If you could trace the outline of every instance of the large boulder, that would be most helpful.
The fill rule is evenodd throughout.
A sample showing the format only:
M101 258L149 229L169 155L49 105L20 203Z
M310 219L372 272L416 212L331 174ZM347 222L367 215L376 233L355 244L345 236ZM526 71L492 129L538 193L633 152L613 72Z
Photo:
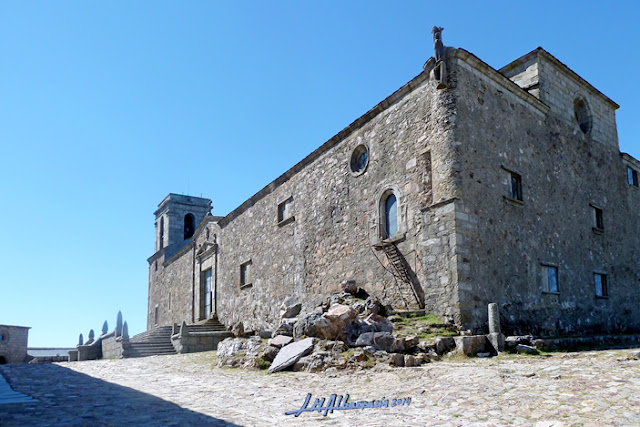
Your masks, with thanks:
M388 332L368 332L359 336L355 345L364 347L371 346L378 350L380 350L391 353L400 352L404 351L405 349L404 339L395 337Z
M301 316L296 323L293 328L293 335L294 339L298 340L303 337L314 337L318 336L316 325L316 321L321 318L322 314L322 309L319 308L315 311L311 313Z
M297 362L302 357L311 353L314 347L314 338L307 338L300 341L294 342L285 346L280 350L270 366L268 372L273 373L285 369Z
M391 333L393 330L393 324L384 317L372 313L365 318L359 317L350 324L345 331L346 338L349 345L354 346L356 341L360 335L369 332L387 332Z
M357 285L355 280L346 280L342 282L340 286L343 292L353 295L357 294L359 290L359 288Z
M293 337L293 329L295 324L297 323L298 319L294 318L283 318L281 322L280 326L274 331L273 336L282 335L289 336Z
M345 340L345 332L346 330L356 318L358 313L351 306L340 304L334 304L329 309L321 318L316 321L315 325L318 333L328 340Z
M262 340L257 336L253 336L248 339L240 338L227 338L218 344L217 351L217 355L218 359L222 358L235 356L239 354L245 355L248 354L257 354L259 348Z
M297 316L300 312L302 308L302 304L298 302L295 297L287 297L282 303L280 307L280 318L282 319L289 318L293 318Z

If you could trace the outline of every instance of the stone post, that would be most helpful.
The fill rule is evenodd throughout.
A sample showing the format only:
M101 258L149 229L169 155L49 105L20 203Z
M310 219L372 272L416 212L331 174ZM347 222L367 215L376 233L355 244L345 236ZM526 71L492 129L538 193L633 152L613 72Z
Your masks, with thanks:
M104 335L108 333L108 324L106 319L105 322L103 324L102 331L102 335Z
M187 326L186 321L183 320L183 321L180 327L180 337L186 337L188 334Z
M122 338L125 339L129 339L128 328L127 322L125 321L123 325L122 334Z
M496 303L490 303L488 306L488 317L489 335L487 336L494 349L496 353L504 351L505 345L505 336L501 333L498 306Z
M118 337L122 335L123 319L121 311L119 311L117 315L116 326L115 332L115 336Z
M498 307L497 303L490 303L488 306L488 315L489 333L501 333L500 325L500 321Z

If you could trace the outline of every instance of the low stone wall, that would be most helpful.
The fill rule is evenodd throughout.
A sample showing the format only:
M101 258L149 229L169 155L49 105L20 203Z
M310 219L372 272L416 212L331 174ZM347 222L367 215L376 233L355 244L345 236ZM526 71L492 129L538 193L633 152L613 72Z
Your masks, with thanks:
M69 356L36 356L38 357L34 357L28 362L31 364L54 363L71 361ZM77 361L77 351L73 351L76 352L76 359L73 361Z
M78 361L89 360L94 360L102 358L102 341L100 337L98 340L93 342L89 344L77 346L77 352L78 350L77 359Z
M543 338L532 340L533 345L538 349L547 351L552 350L566 349L580 347L614 347L637 346L640 342L640 334L635 334L631 335L607 335L593 336L571 337L549 338Z
M128 338L124 337L116 337L112 335L106 338L102 338L102 358L122 358L128 356L130 347L130 343Z
M171 341L177 353L186 353L208 351L217 349L219 343L225 339L234 335L230 332L224 331L218 332L192 332L172 335Z

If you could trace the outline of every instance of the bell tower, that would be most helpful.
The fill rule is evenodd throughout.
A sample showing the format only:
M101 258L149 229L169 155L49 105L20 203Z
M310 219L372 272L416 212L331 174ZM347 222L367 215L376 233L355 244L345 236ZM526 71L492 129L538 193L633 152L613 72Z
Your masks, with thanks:
M206 215L210 213L212 207L210 199L170 193L158 206L158 209L154 212L155 218L155 253L167 248L165 258L176 252L182 247L189 242L198 226Z

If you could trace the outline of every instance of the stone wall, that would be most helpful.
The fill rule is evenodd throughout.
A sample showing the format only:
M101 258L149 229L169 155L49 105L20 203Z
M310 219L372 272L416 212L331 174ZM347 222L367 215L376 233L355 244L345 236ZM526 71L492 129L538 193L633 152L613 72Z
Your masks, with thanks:
M288 296L295 295L301 299L305 310L309 310L344 280L354 280L371 294L400 308L416 308L417 302L408 284L396 283L384 252L374 247L381 241L381 204L390 190L398 199L399 232L395 242L421 287L436 287L438 283L426 283L425 278L439 282L449 276L450 258L433 260L425 256L422 209L456 196L455 182L460 176L454 172L455 158L442 117L452 108L451 99L446 93L435 89L435 83L423 73L366 115L359 119L237 209L219 221L208 220L201 228L193 245L184 248L169 260L150 264L149 325L153 324L155 305L160 307L158 325L202 320L202 289L203 272L212 267L217 291L218 318L229 325L242 320L249 329L272 329L278 320L279 303ZM361 144L368 148L368 163L364 172L353 172L350 165L353 153ZM438 313L453 316L455 302L450 291L431 305ZM210 256L198 257L193 265L191 251L198 254L204 244L215 240L217 247ZM279 222L278 206L288 202L289 217ZM248 281L241 285L240 270L242 265L248 265ZM171 313L168 309L170 293L174 307L180 306L180 312ZM194 316L184 308L194 307Z
M157 325L171 325L175 322L179 324L184 320L191 324L194 320L193 304L195 287L194 278L194 257L193 244L189 244L173 256L172 260L165 268L164 253L160 252L158 257L150 263L150 277L148 297L148 313L147 330ZM156 317L156 306L157 308L157 320Z
M14 326L8 325L0 325L0 363L23 363L27 361L27 351L29 327Z
M129 349L129 339L112 335L113 336L103 337L102 340L102 358L108 359L117 358L122 358L127 356Z
M640 224L636 219L640 201L640 193L626 183L626 168L618 151L617 140L607 133L588 135L576 130L577 123L551 112L541 117L538 109L522 104L521 99L503 86L488 83L480 70L460 67L456 92L459 119L454 134L461 143L463 191L459 208L468 224L461 243L466 252L459 270L461 278L460 298L464 324L480 333L486 332L486 307L489 302L499 302L503 329L507 333L529 333L546 335L601 332L640 328L640 319L635 302L640 298L638 258ZM543 264L558 267L559 293L548 292L544 287ZM512 171L521 176L523 201L509 199L509 175ZM608 298L595 296L593 275L596 271L607 275ZM593 205L603 210L604 231L594 230ZM565 72L545 69L547 82L557 78ZM568 99L575 89L568 84L565 93L557 89L559 98ZM590 105L604 104L595 94L591 96ZM612 139L595 141L606 136Z
M482 335L487 332L487 303L499 303L503 330L508 333L558 334L619 331L640 328L640 318L631 302L638 300L640 226L633 216L640 207L639 188L627 184L625 164L637 164L637 160L619 155L614 112L618 106L544 51L536 50L506 67L503 75L463 49L448 49L448 90L438 90L428 68L225 217L206 217L189 243L173 255L160 251L150 258L149 327L205 319L203 295L204 272L211 269L218 317L227 327L241 320L248 330L271 330L278 322L280 302L290 295L298 297L307 312L345 280L353 280L371 294L399 309L416 307L410 287L394 279L384 252L379 250L384 220L381 205L390 191L397 196L399 233L393 240L414 276L429 311ZM578 95L588 103L592 121L591 131L581 132L572 105ZM550 292L542 286L546 265L558 270L559 292ZM360 146L369 151L366 169L353 172L352 161ZM606 275L608 296L595 296L594 273ZM603 211L604 230L594 230L594 212ZM511 194L514 180L521 183L522 197Z

